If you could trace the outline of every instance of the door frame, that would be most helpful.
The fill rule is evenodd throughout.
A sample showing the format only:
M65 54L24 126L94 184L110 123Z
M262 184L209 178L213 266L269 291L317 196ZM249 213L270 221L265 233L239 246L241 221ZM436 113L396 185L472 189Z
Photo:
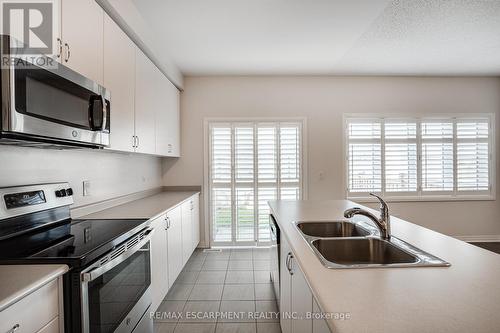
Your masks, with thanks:
M227 123L249 122L276 123L285 123L290 122L301 123L301 167L300 171L301 175L301 200L308 200L308 144L307 117L205 117L203 120L203 154L204 158L203 167L203 183L202 187L203 197L203 216L202 220L204 224L204 241L207 247L250 247L269 246L271 242L259 242L255 241L241 242L214 242L212 239L212 212L210 203L211 199L210 174L210 157L209 153L210 151L210 123L214 122Z

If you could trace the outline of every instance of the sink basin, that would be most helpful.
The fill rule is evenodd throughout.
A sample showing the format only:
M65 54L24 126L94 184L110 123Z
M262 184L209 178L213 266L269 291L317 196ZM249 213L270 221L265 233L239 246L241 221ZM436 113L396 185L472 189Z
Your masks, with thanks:
M370 235L370 232L356 224L344 221L328 221L326 222L302 222L297 224L297 226L302 233L309 236L316 237L325 237L323 238L332 237L364 237Z
M417 257L401 249L390 242L376 238L350 238L348 239L317 239L312 242L313 247L328 261L338 265L352 266L363 265L382 265L415 264L420 260Z

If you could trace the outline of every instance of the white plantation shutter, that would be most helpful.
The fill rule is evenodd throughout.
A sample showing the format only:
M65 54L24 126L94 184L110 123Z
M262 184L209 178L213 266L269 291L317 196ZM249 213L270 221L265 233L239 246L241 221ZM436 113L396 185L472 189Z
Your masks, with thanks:
M258 161L257 165L258 169L258 181L263 183L267 182L274 183L277 181L277 135L276 137L277 129L275 125L263 125L258 127L257 132L257 157Z
M235 127L235 162L236 182L253 182L254 176L254 130L253 126L251 127Z
M453 159L453 122L449 121L425 121L421 123L422 151L422 191L440 191L453 191L454 166Z
M269 217L270 209L269 211L268 201L275 200L277 199L277 188L258 187L258 239L261 241L270 241L269 224Z
M417 191L417 155L416 132L416 122L391 122L385 121L385 192L413 192Z
M231 189L219 188L213 188L211 197L212 199L211 206L212 204L213 228L213 240L217 242L226 242L231 240L232 236L232 220Z
M212 151L211 172L213 183L231 183L231 158L232 154L231 137L231 127L213 127L211 137L211 153Z
M280 126L280 155L281 177L281 182L285 183L290 182L296 183L299 181L300 171L300 129L298 125L293 126L289 125Z
M268 201L279 198L296 200L301 198L302 181L301 176L301 157L302 127L301 123L271 123L249 122L230 123L212 122L210 126L210 167L209 182L211 189L211 201L212 239L215 243L228 244L250 244L255 241L267 243L270 239Z
M252 241L255 239L254 234L254 188L236 188L236 241Z
M381 151L381 126L380 122L374 121L365 121L361 122L352 122L348 124L348 180L350 192L369 192L373 191L377 192L381 191L382 186L381 175L382 166Z
M488 191L490 186L489 175L489 162L490 158L489 147L489 124L487 120L469 121L464 120L457 122L457 171L458 191Z
M476 119L461 117L453 117L437 119L422 119L410 120L379 118L369 120L357 118L348 118L346 123L347 175L348 196L363 196L372 191L397 197L403 195L421 197L433 195L467 198L464 195L492 195L492 153L493 149L492 116L482 118Z

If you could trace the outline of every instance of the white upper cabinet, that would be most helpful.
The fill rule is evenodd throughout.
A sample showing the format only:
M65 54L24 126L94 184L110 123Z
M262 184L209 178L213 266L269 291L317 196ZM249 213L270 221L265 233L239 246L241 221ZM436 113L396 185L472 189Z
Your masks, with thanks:
M180 92L143 52L139 49L123 30L104 11L95 0L56 0L57 23L55 32L56 60L75 71L105 87L111 94L111 136L109 149L118 151L133 152L170 157L180 157Z
M158 70L148 57L140 50L136 47L136 76L135 99L135 134L137 138L136 143L136 151L141 153L152 154L156 154L156 132L155 128L156 116L156 110L159 105L158 100L159 100L157 84L158 82Z
M61 39L63 50L59 61L70 68L83 75L100 84L103 83L103 21L104 11L94 0L62 0L61 5Z
M156 154L164 156L179 157L180 155L180 125L179 102L180 94L178 89L159 71L159 82L158 87L160 88L159 95L161 97L158 101L156 128Z
M105 13L104 20L104 85L111 93L111 130L110 149L121 151L130 152L134 152L135 109L134 111L135 85L135 45L113 20Z

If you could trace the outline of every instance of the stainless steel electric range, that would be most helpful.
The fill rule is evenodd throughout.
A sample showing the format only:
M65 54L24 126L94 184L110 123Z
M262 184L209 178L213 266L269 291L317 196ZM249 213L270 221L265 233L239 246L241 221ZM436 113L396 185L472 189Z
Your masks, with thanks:
M0 264L35 264L54 263L67 264L71 269L64 275L64 306L65 332L78 333L131 332L140 333L153 331L149 310L151 303L151 294L150 239L152 231L147 220L128 219L112 220L71 220L70 207L73 202L73 191L67 183L57 183L16 187L0 188Z

